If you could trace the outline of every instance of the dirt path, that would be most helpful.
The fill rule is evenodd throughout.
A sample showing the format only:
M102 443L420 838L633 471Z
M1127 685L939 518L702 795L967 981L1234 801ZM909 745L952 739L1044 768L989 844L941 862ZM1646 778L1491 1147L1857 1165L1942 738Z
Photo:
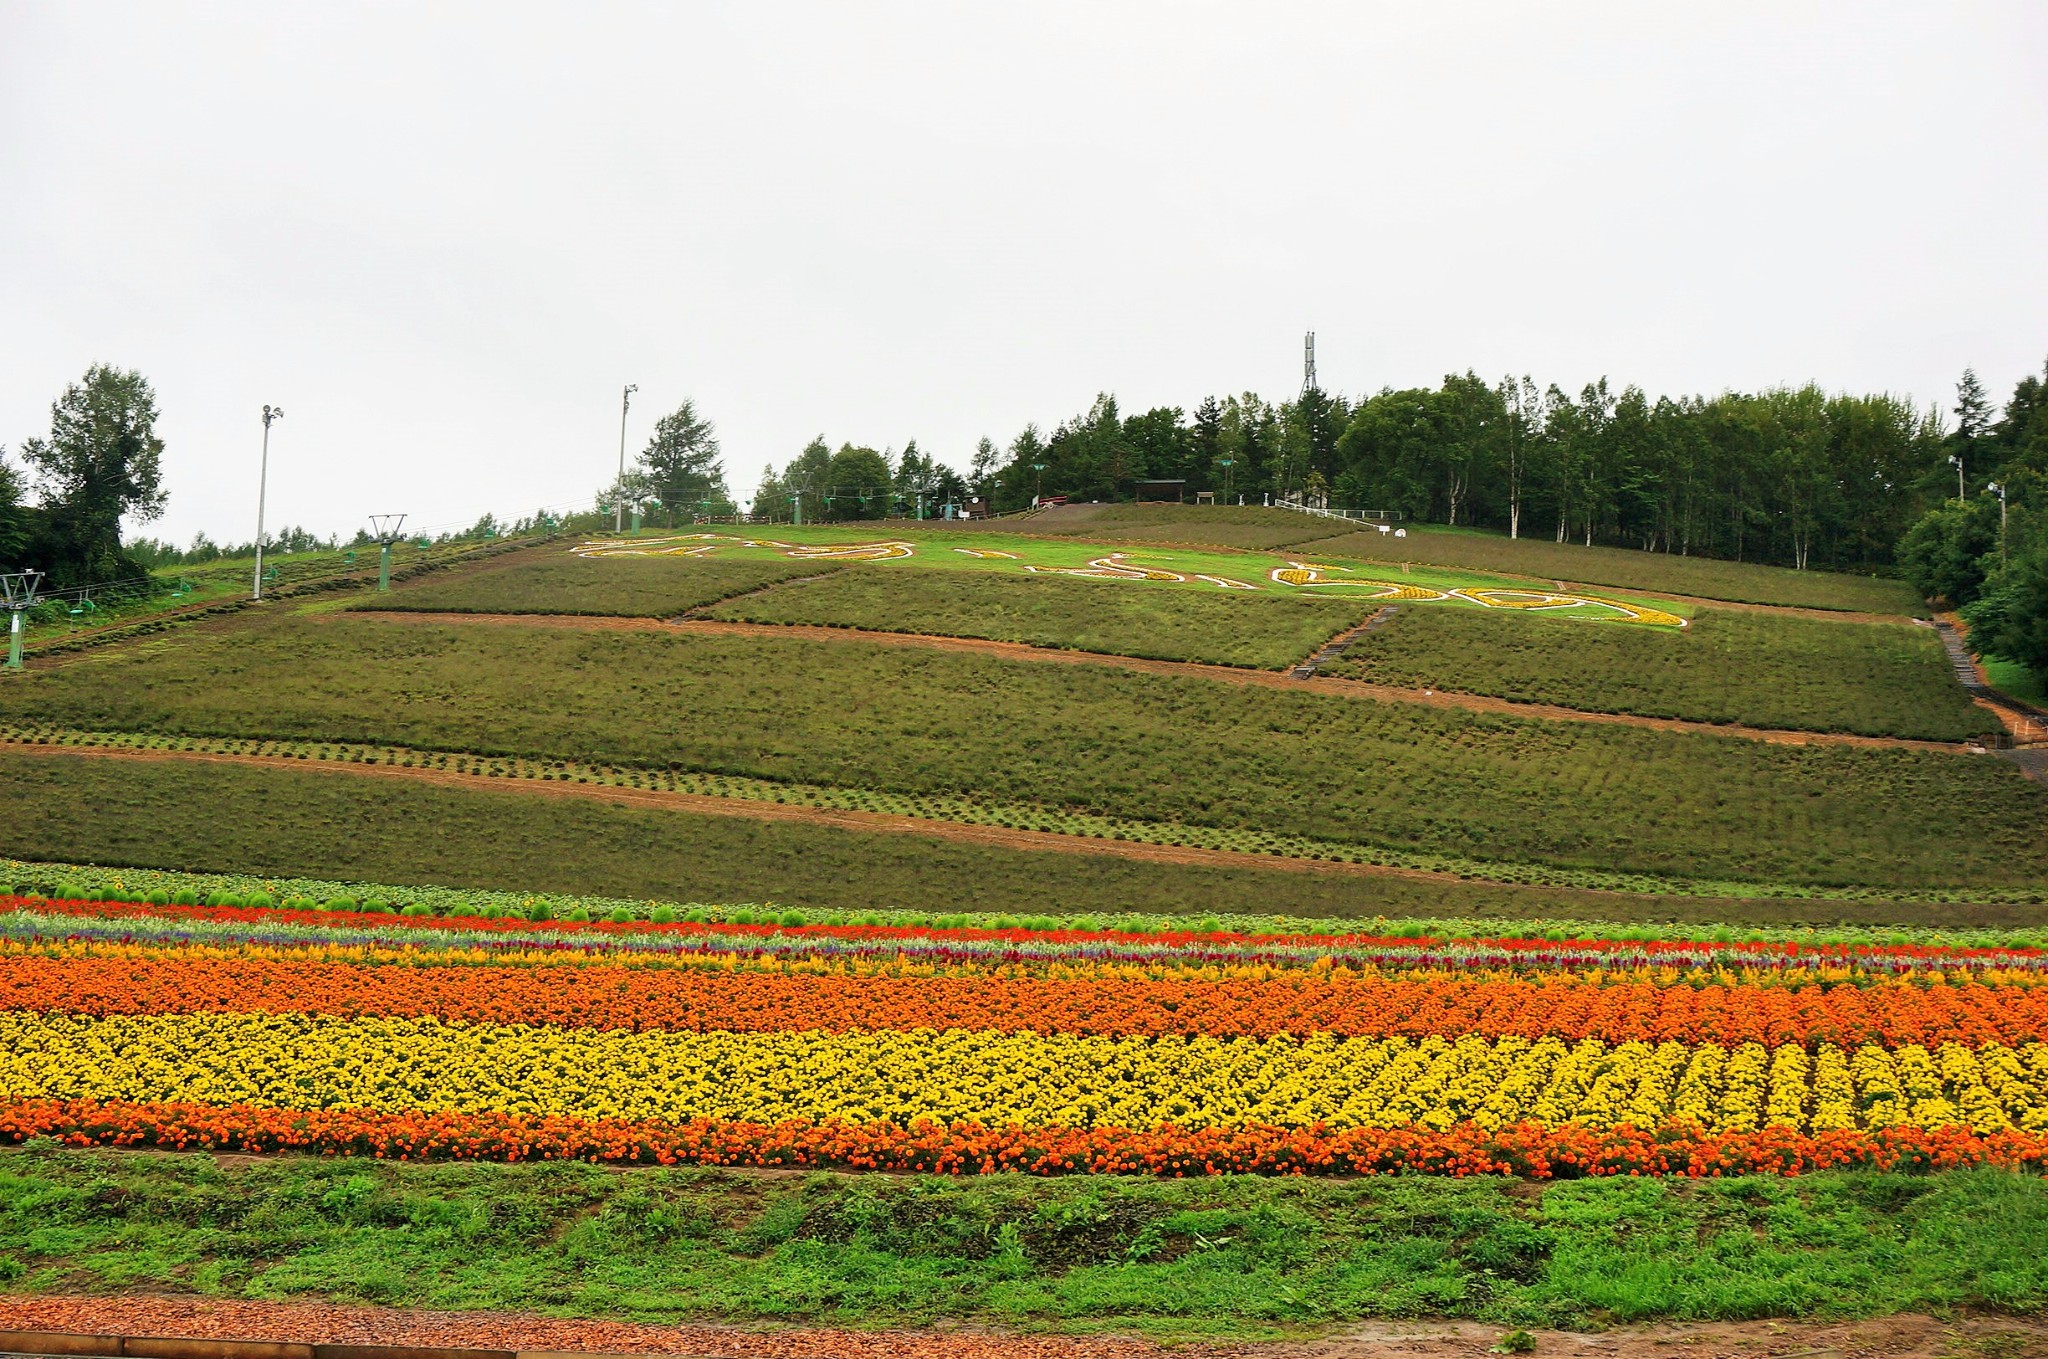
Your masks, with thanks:
M1624 726L1672 732L1703 733L1783 745L1885 747L1957 752L1966 748L1959 743L1753 727L1580 710L1551 704L1516 702L1488 696L1395 687L1321 675L1303 682L1288 673L1192 662L1165 661L972 638L804 625L761 624L690 618L679 621L561 615L402 612L381 610L347 615L401 622L562 628L571 630L798 638L976 654L1037 662L1107 667L1148 674L1197 678L1239 685L1331 694L1385 703L1403 703L1492 715Z
M38 755L68 755L137 761L215 764L304 772L319 771L520 795L577 799L772 822L795 822L867 833L901 834L1020 850L1111 856L1156 863L1238 869L1332 873L1438 882L1464 881L1456 874L1378 865L1107 839L891 814L806 806L651 789L472 774L451 770L228 753L23 742L6 746L7 751Z
M1472 1322L1373 1322L1340 1329L1322 1339L1257 1343L1179 1342L1170 1348L1130 1335L1015 1335L965 1325L925 1330L746 1329L716 1324L659 1325L490 1311L434 1311L299 1301L279 1302L142 1295L97 1297L0 1297L0 1330L86 1337L167 1337L252 1340L276 1343L405 1346L421 1351L466 1349L484 1356L589 1354L695 1356L705 1359L1145 1359L1394 1359L1482 1359L1507 1328ZM1677 1354L1693 1359L2037 1359L2048 1354L2048 1324L2033 1318L1964 1315L1946 1319L1910 1314L1873 1320L1834 1322L1777 1320L1632 1326L1591 1333L1540 1330L1530 1334L1538 1358L1666 1359ZM201 1347L192 1346L190 1359L209 1359Z

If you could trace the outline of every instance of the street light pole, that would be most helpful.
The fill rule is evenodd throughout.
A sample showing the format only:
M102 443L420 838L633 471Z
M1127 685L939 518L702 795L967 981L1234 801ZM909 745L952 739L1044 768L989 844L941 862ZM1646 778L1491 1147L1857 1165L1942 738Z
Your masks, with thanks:
M1986 491L1999 497L2001 509L2001 519L1999 540L2002 568L2006 562L2007 494L2007 488L2000 482L1987 483Z
M1950 454L1947 461L1956 468L1958 477L1958 502L1966 501L1964 465L1960 454Z
M273 421L282 417L282 409L265 404L262 409L263 438L259 475L259 508L255 552L255 565L252 594L253 599L260 601L263 569L262 560L264 534L265 504L267 493L267 449L270 427Z
M623 531L623 486L627 413L630 407L630 396L637 391L637 384L627 384L623 389L619 451L618 486L615 492L615 532Z
M1036 479L1034 499L1035 508L1043 498L1042 492L1043 472L1046 465L1042 462L1034 462L1032 466L1034 471L1037 475Z

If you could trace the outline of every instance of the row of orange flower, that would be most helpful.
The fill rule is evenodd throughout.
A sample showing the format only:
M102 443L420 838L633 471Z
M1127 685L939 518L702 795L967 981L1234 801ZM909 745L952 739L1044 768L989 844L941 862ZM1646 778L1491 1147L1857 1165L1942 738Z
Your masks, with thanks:
M1781 1127L1715 1134L1687 1125L1653 1130L1519 1124L1490 1131L1466 1123L1439 1132L1418 1127L1321 1130L1253 1126L1202 1130L1029 1129L968 1124L760 1124L708 1121L657 1124L490 1115L275 1110L241 1106L28 1100L0 1105L0 1143L47 1136L70 1145L365 1155L393 1159L578 1160L607 1163L844 1168L939 1173L1115 1173L1183 1176L1222 1173L1519 1175L1540 1178L1628 1175L1796 1174L1834 1168L1925 1171L1984 1165L2048 1174L2048 1136L2011 1130L1981 1135L1961 1126L1805 1134Z
M740 1031L961 1029L1138 1035L1181 1034L1226 1037L1316 1032L1415 1037L1464 1034L1687 1043L2012 1044L2048 1038L2048 989L2030 986L1884 980L1858 985L1799 987L1600 980L1579 976L1413 978L1310 974L1218 979L983 974L917 977L595 967L401 966L234 955L163 957L145 953L125 956L16 954L0 970L0 1008L107 1015L223 1011L388 1016L602 1028Z

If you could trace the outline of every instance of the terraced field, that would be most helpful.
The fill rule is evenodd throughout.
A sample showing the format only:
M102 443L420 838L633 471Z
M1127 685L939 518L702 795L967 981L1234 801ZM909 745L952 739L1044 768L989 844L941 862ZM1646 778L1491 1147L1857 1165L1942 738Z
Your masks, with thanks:
M552 545L517 556L490 569L434 579L355 602L355 609L492 614L529 614L667 617L781 582L833 571L834 564L751 559L683 560L659 558L589 559Z
M711 607L703 615L714 619L971 637L1159 659L1278 669L1297 663L1333 636L1361 622L1375 605L1357 598L1135 590L1127 582L855 567L820 580L790 585Z
M1955 680L1934 630L1910 625L1847 623L1702 608L1683 632L1599 626L1537 617L1516 619L1510 627L1489 616L1458 610L1401 609L1323 672L1383 684L1458 691L1599 711L1781 728L1958 741L2000 730L1995 715L1973 704Z
M1252 829L1525 863L1715 878L1889 887L2026 885L2048 876L2047 791L2002 762L1906 750L1775 747L1740 739L1520 720L1176 678L817 640L430 624L345 615L277 621L30 674L0 690L0 717L78 728L381 742L431 749L604 760L895 792L1007 799L1145 820Z

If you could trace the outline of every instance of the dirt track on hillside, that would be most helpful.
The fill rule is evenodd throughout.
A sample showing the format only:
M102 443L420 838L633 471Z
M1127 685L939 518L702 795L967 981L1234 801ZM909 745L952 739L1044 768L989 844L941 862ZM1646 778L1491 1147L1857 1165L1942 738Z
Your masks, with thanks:
M1490 696L1395 687L1326 676L1297 681L1283 672L1198 663L1157 660L972 638L806 625L762 624L699 619L670 620L562 615L376 611L346 615L407 623L505 625L599 631L799 638L977 654L1043 663L1090 665L1165 676L1189 677L1240 685L1336 695L1386 703L1402 703L1491 715L1624 726L1681 733L1700 733L1795 746L1823 745L1902 748L1956 752L1966 748L1960 743L1753 727L1580 710L1556 705L1515 702Z
M1253 1343L1179 1342L1168 1348L1143 1338L1111 1335L1015 1335L964 1326L945 1330L746 1329L716 1324L659 1325L490 1311L435 1311L320 1302L153 1296L85 1297L57 1295L0 1298L0 1329L82 1335L205 1338L478 1350L518 1353L694 1356L707 1359L1168 1359L1483 1359L1508 1329L1497 1324L1421 1320L1356 1324L1319 1339ZM1963 1315L1945 1319L1909 1314L1861 1321L1755 1320L1620 1327L1595 1333L1541 1330L1530 1333L1536 1359L1651 1359L1683 1354L1689 1359L1953 1359L2035 1359L2048 1354L2048 1325L2035 1318Z

